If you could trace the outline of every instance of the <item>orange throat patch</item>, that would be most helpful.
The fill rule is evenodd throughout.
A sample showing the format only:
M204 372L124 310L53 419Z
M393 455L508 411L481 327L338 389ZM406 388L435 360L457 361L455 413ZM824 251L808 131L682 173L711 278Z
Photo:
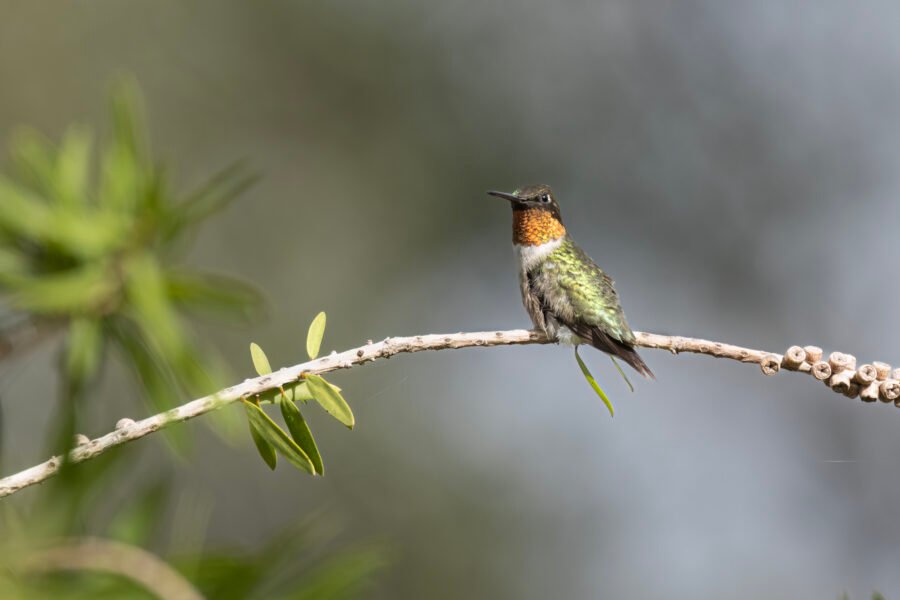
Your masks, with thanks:
M549 211L536 208L513 210L513 243L519 245L536 246L559 239L566 235L566 230L562 223L552 215Z

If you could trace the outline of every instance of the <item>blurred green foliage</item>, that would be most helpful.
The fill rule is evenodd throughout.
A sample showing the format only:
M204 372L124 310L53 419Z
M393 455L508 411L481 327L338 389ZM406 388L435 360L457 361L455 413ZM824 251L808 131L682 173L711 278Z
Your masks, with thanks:
M11 143L9 174L0 175L0 305L13 313L11 330L30 323L35 331L63 333L61 410L53 414L51 442L56 452L72 447L82 403L87 400L111 351L119 352L154 413L193 397L208 393L224 385L224 372L214 352L195 343L183 317L188 313L218 313L245 320L256 314L262 299L252 287L230 277L192 271L176 265L200 226L240 194L255 179L240 164L229 167L189 194L173 193L166 170L151 160L137 89L128 79L115 84L111 98L112 123L106 140L95 148L95 134L87 127L71 127L57 145L32 130L21 130ZM164 480L129 493L123 502L121 481L127 477L129 453L119 450L78 465L68 465L26 505L0 504L0 598L157 598L126 574L103 567L103 542L127 544L118 548L153 548L169 565L142 551L133 552L147 567L183 580L209 598L339 599L357 593L384 564L383 552L371 546L332 550L333 539L314 534L317 519L286 526L259 551L235 550L159 551L159 526L172 503L173 487ZM276 448L292 464L313 474L324 472L321 456L296 403L324 396L332 409L337 401L344 423L353 418L337 387L319 380L326 391L316 395L304 381L245 402L256 446L274 469ZM55 568L47 553L75 543L77 559L101 567ZM325 326L324 312L315 320L306 339L311 358L318 354ZM278 401L288 432L281 429L259 405ZM253 360L258 372L272 372L265 354L254 344ZM93 538L101 550L76 545ZM0 342L7 332L0 325Z
M111 104L111 133L95 154L93 132L87 127L72 126L57 145L32 130L19 131L10 148L11 174L0 176L0 297L24 319L53 324L66 331L67 341L63 364L65 412L59 445L71 444L71 435L76 430L74 406L98 372L106 349L112 346L122 354L155 412L172 406L177 399L209 392L216 386L217 361L209 349L200 350L185 329L179 313L225 311L232 317L249 318L260 305L260 295L251 287L233 278L185 270L174 265L201 224L240 194L254 179L241 165L231 166L188 194L173 194L166 171L151 161L136 86L126 79L115 84Z
M128 467L127 462L115 459L100 467L92 463L91 486L69 486L58 489L51 500L19 511L6 504L0 506L0 517L5 535L0 542L0 553L4 558L0 576L0 597L77 599L86 598L160 598L165 578L159 577L159 589L151 591L127 576L127 559L120 557L111 561L102 554L102 544L114 542L113 548L150 548L156 555L135 551L137 563L129 566L139 571L162 574L196 590L202 597L227 600L262 599L288 600L339 599L355 597L371 587L374 576L386 567L386 551L378 544L341 544L338 539L339 529L327 515L315 515L283 525L280 531L260 548L199 548L195 551L163 550L165 534L158 527L174 501L186 502L184 497L177 497L170 481L160 480L144 486L134 497L118 503L109 502ZM41 522L41 518L58 505L78 506L68 529ZM77 562L89 565L78 569L63 568L53 556L64 548L77 548ZM81 502L78 496L88 492L93 501L89 503ZM78 548L78 542L102 542ZM110 561L123 567L109 568ZM204 536L206 532L198 531L194 535Z

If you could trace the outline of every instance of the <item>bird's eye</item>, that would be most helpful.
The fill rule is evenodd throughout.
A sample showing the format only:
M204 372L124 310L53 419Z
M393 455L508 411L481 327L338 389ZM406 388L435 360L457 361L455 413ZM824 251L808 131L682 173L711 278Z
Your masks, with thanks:
M541 202L545 202L545 203L550 201L550 198L548 194L542 194L540 198Z

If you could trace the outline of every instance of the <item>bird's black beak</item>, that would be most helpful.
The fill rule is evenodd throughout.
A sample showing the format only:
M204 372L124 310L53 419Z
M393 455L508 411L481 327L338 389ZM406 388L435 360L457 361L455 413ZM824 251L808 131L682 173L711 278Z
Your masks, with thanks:
M515 203L519 203L523 201L523 199L513 194L497 191L488 191L487 194L493 196L501 198Z

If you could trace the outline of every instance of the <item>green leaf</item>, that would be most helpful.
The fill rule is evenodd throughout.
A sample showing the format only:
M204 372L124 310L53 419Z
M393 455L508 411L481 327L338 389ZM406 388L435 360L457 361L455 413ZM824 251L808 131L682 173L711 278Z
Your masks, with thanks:
M96 373L101 359L103 345L102 328L99 320L84 318L75 318L69 328L67 344L65 369L67 376L70 380L79 384L84 384Z
M251 342L250 347L250 351L253 364L255 369L259 375L265 375L273 373L265 352L256 344Z
M132 213L138 208L147 184L147 166L144 159L145 149L145 139L140 99L140 95L133 81L126 78L115 83L111 96L111 110L113 118L113 134L101 158L101 170L99 200L101 205L126 213Z
M324 475L324 468L322 459L310 429L300 410L291 400L286 397L282 396L279 402L283 418L294 440L304 451L310 459L315 468L316 473L320 475Z
M296 467L309 473L315 475L316 471L309 457L297 443L283 430L256 404L243 400L244 405L250 422L269 444L273 447L292 464Z
M117 285L113 274L100 264L90 264L83 267L70 269L52 274L46 274L39 277L18 278L10 295L10 302L16 307L29 312L41 314L81 314L97 310L110 302L115 294Z
M250 173L243 163L235 163L215 175L197 191L192 193L182 202L173 208L167 218L167 232L163 235L167 238L173 237L197 223L206 219L224 208L233 200L256 182L259 177Z
M169 299L183 308L206 311L215 310L230 317L238 317L246 321L257 315L263 303L260 293L253 287L239 280L225 276L168 270L165 275Z
M73 126L66 133L60 145L56 163L56 171L54 180L56 191L56 196L60 204L71 207L83 206L87 204L87 186L89 177L92 142L91 131L85 127Z
M13 132L9 153L15 167L17 177L24 181L33 191L46 197L54 193L52 188L55 171L55 150L49 140L39 132L29 127L24 127Z
M307 382L300 382L292 387L292 399L295 401L299 401L306 402L315 398L310 391Z
M180 320L167 296L163 272L157 259L149 251L131 257L125 264L126 278L126 296L128 303L129 313L154 352L158 354L167 362L180 383L192 395L208 394L215 387L203 362L203 354L195 349L187 336Z
M327 412L347 427L352 429L355 424L355 418L349 406L340 393L320 376L311 374L305 377L310 391L315 399L322 407Z
M142 157L145 150L146 136L141 92L135 80L131 77L123 76L113 83L110 98L111 113L113 120L113 127L116 144L124 148L131 154L137 157Z
M267 440L260 430L258 425L250 418L250 409L246 408L248 415L248 422L251 436L259 454L272 471L277 467L277 456L273 447Z
M325 312L320 312L314 319L309 327L306 345L308 354L310 359L315 359L318 355L326 324L326 316Z
M133 225L123 216L106 211L84 210L76 212L64 206L53 211L50 222L51 229L44 237L47 243L62 250L70 255L89 259L102 257L118 249L126 247L133 239Z
M624 380L629 389L633 393L634 391L634 387L624 371L616 360L612 355L609 355L611 360L621 376Z
M30 240L44 241L52 227L51 219L52 213L44 200L33 191L6 177L0 176L0 231L5 231L14 236Z
M612 404L606 394L600 387L581 358L578 351L578 345L575 348L575 356L578 363L585 378L609 410L611 416L614 416L614 409Z
M122 215L107 211L84 208L77 209L66 205L48 205L45 200L32 191L7 178L0 177L0 231L6 231L13 237L34 242L52 249L60 250L71 256L90 258L100 257L132 241L132 227L129 221Z
M171 360L182 355L185 351L186 343L179 320L168 299L163 272L158 260L148 251L131 258L125 265L127 298L135 313L136 321L142 329L145 336L155 344L161 352Z

